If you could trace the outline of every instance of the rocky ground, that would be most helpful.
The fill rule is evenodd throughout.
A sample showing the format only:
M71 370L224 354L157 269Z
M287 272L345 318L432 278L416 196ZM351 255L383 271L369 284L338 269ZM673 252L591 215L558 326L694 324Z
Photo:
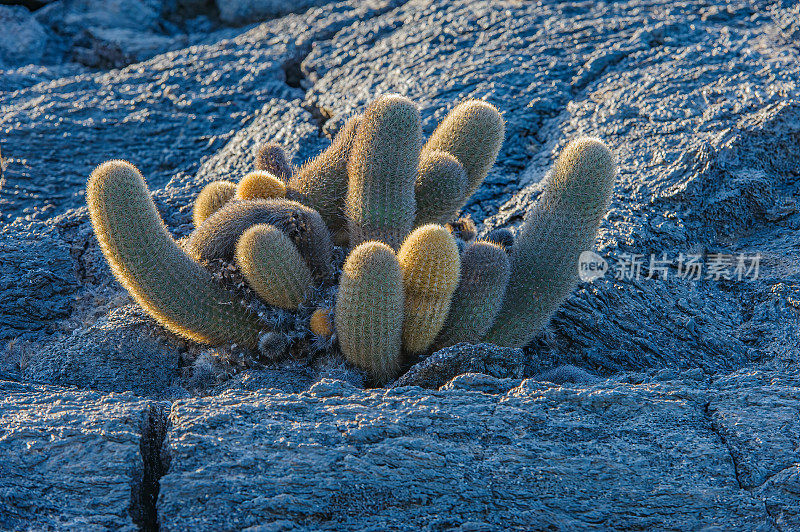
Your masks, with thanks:
M800 530L800 104L800 8L789 0L574 2L387 0L293 3L290 14L277 1L121 0L104 10L90 0L0 6L0 92L0 360L0 529L129 530L507 530L640 529ZM191 201L205 183L220 178L236 179L253 166L255 145L268 139L284 143L298 164L323 148L349 114L384 92L400 92L420 102L426 134L461 99L478 96L498 106L507 122L507 137L496 167L467 208L483 233L494 227L516 227L541 190L540 181L565 142L579 134L599 135L613 147L621 166L612 206L598 236L597 251L619 270L630 254L643 254L642 279L607 277L580 284L542 336L522 351L463 345L440 352L385 389L364 389L359 373L334 358L228 371L224 353L191 345L160 329L134 306L113 278L94 240L83 199L85 181L94 166L109 158L126 158L143 170L167 223L179 238L191 230ZM679 279L677 257L698 254L707 267L715 254L762 254L758 279ZM666 268L650 268L650 254L668 257Z

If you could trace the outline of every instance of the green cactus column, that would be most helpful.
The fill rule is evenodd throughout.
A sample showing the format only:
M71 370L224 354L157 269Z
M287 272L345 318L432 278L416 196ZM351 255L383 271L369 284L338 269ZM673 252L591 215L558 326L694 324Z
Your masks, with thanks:
M102 164L94 170L87 184L87 203L95 232L101 248L115 276L142 308L169 330L195 341L213 345L232 343L251 349L257 349L260 332L268 328L262 323L230 293L217 284L210 274L179 248L167 230L152 200L143 177L136 167L125 161L115 160Z
M415 217L415 185L422 139L420 113L414 104L409 99L395 95L380 97L367 108L357 130L348 164L349 185L345 208L348 224L351 248L368 240L382 241L397 250L412 229Z
M341 350L349 362L365 370L375 384L382 385L397 377L400 368L401 340L403 321L403 285L399 263L392 249L383 243L371 241L363 243L351 251L343 266L335 308L334 323Z
M347 165L356 131L361 121L361 115L357 115L349 119L333 140L332 144L321 154L300 168L289 183L287 197L300 202L318 211L327 225L337 245L347 244L347 223L344 213L344 206L348 188Z
M441 151L423 151L421 155L418 174L415 186L415 192L417 212L414 226L416 227L430 223L445 224L454 220L456 214L465 201L468 185L466 173L460 162L451 154Z
M461 274L459 283L453 295L449 312L435 343L435 349L441 349L461 342L478 343L492 325L501 306L510 274L510 267L508 255L501 246L485 241L479 241L469 245L461 258Z
M520 347L526 345L547 323L551 316L573 289L578 277L578 260L581 253L592 248L600 220L606 213L613 189L615 169L613 154L601 140L594 138L579 138L569 143L560 156L548 178L547 187L539 200L528 213L513 245L511 256L511 274L501 310L484 340L501 346Z
M505 126L499 111L491 104L478 100L468 100L456 106L438 126L424 146L424 151L437 150L444 151L453 155L461 162L467 174L468 188L459 208L476 192L494 164L503 142Z

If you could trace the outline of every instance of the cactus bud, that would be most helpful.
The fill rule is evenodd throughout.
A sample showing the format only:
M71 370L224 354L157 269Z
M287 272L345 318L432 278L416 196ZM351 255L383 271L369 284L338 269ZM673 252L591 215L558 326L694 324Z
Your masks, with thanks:
M242 178L236 188L236 199L245 200L282 198L286 196L286 185L276 177L267 171L255 171L249 173Z
M206 185L200 192L195 201L193 209L193 220L195 227L199 227L207 218L216 212L235 196L237 185L229 181L215 181Z
M269 143L259 147L256 157L256 170L269 172L283 182L288 183L292 176L293 172L292 164L283 147L275 143Z
M456 158L447 152L439 151L426 151L421 154L418 173L415 186L415 193L417 213L414 225L418 226L430 223L444 224L452 221L459 208L463 205L468 186L466 174L462 165Z
M299 252L287 235L275 227L267 224L258 224L247 229L237 243L235 259L249 285L264 301L271 305L295 311L305 300L313 286L312 275Z

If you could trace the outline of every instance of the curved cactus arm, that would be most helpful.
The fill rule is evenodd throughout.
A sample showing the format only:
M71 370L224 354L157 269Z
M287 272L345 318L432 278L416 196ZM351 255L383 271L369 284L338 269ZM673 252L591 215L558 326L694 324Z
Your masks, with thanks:
M539 200L528 213L513 245L511 256L511 273L502 308L484 340L503 346L520 347L526 345L547 323L552 315L572 291L578 278L578 260L581 253L592 247L600 221L607 211L614 185L615 166L613 154L601 140L593 138L580 138L570 142L561 154L548 178L547 186Z
M237 242L247 229L258 224L271 224L286 233L300 252L318 282L327 279L331 273L331 267L333 247L330 235L320 215L315 210L293 201L279 198L277 199L232 201L209 218L193 231L186 242L186 250L198 261L207 261L216 259L233 260Z
M95 232L101 248L115 276L142 308L166 328L191 340L212 345L235 343L248 349L257 349L260 333L268 328L231 293L220 286L205 269L198 264L179 247L168 232L153 202L143 177L136 167L125 161L113 160L98 166L91 175L87 184L87 203Z

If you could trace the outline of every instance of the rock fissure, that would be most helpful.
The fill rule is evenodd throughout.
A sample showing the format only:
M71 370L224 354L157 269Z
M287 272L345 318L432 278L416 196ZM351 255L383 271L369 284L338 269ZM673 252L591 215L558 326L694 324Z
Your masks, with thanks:
M143 423L140 445L140 451L142 463L142 469L134 478L132 486L130 514L134 522L142 532L157 532L160 527L157 504L160 487L160 479L169 470L170 458L165 444L169 423L167 415L168 404L158 404L151 407Z
M743 490L750 491L744 484L741 477L741 467L735 455L733 448L727 440L727 439L716 423L713 418L709 401L703 404L703 413L707 420L711 431L716 434L727 451L734 469L734 474L739 488Z

